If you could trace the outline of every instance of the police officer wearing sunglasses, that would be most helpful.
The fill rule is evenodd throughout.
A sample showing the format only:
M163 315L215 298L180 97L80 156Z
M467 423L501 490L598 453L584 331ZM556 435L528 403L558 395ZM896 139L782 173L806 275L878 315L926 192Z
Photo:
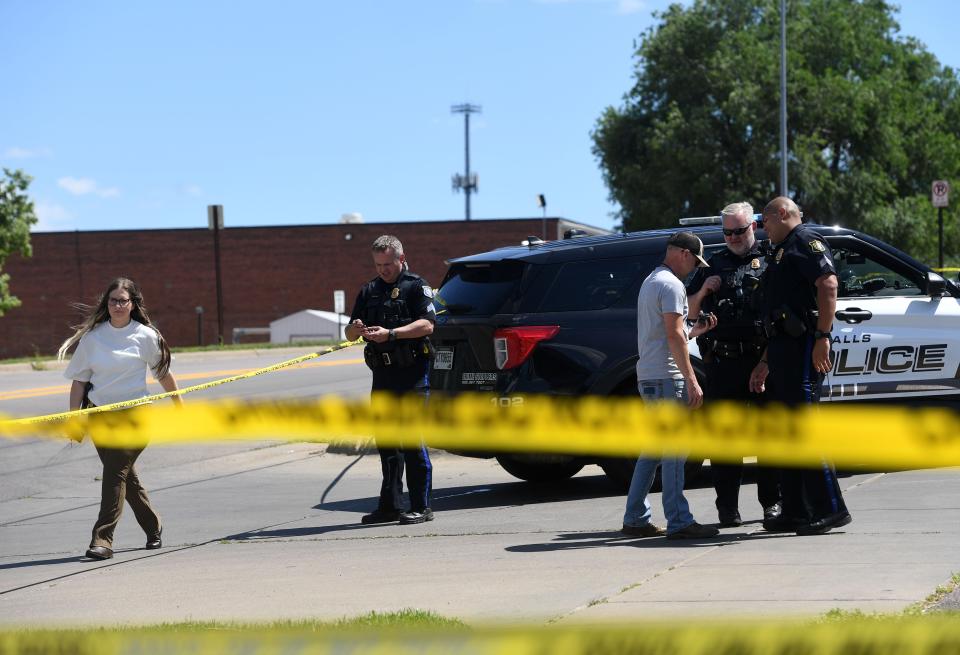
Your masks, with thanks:
M755 237L756 223L752 206L745 201L727 205L722 211L723 233L726 247L709 257L709 268L700 268L688 287L690 311L693 317L702 310L717 316L717 327L697 339L706 368L705 401L732 401L755 404L762 402L763 394L750 391L750 377L761 358L766 342L760 318L758 291L761 277L767 265L766 259L767 245ZM727 461L711 458L719 522L722 527L736 527L742 523L738 505L738 497L743 475L742 457L751 453L723 453L731 458ZM758 498L766 520L779 516L781 509L777 470L757 465L756 470Z

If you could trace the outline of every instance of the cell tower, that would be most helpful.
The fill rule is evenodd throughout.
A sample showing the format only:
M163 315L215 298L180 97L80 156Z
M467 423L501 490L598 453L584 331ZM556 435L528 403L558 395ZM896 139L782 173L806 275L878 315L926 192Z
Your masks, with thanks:
M470 195L478 191L478 174L470 172L469 126L471 113L482 113L482 108L478 105L466 103L451 106L451 113L464 113L465 125L465 175L456 174L452 175L452 187L455 192L462 189L465 194L465 217L468 222L471 218Z

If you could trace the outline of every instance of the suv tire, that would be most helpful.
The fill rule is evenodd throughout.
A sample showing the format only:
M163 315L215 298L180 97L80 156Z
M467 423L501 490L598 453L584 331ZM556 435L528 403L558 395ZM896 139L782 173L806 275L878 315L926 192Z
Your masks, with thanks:
M571 456L555 455L550 456L538 455L509 454L511 455L497 455L497 462L509 473L515 477L526 481L538 483L556 482L568 479L583 469L584 463L580 460Z

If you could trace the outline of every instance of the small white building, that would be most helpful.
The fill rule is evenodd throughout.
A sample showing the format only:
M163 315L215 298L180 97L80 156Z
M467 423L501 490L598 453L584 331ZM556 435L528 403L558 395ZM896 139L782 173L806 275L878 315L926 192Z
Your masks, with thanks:
M286 344L301 341L332 340L339 341L345 340L344 330L349 321L349 315L319 310L306 309L270 322L270 342L276 344Z

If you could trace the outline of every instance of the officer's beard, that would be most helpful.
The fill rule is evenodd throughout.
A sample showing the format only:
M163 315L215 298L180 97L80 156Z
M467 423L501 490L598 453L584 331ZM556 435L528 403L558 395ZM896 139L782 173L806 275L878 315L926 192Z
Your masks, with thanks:
M756 241L755 237L751 233L751 238L748 240L736 245L727 243L728 248L735 254L739 256L744 256L752 249Z

